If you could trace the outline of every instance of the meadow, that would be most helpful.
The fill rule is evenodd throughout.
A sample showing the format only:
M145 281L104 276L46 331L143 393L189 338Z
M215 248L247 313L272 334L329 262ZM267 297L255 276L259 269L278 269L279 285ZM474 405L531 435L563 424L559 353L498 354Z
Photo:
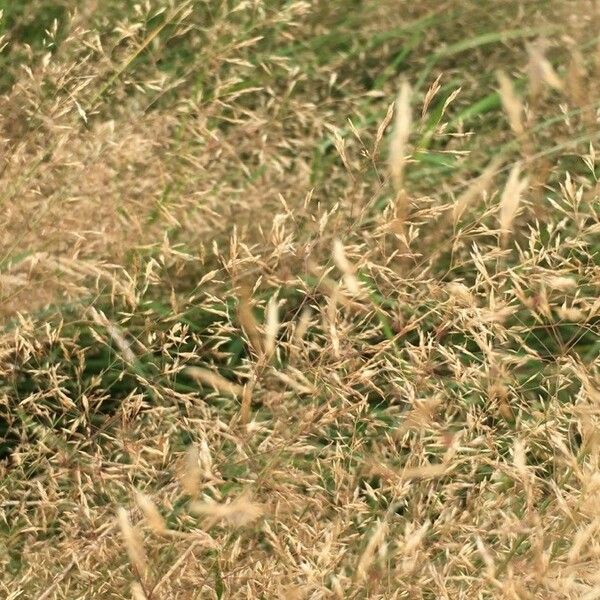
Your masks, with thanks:
M0 567L0 597L14 600L367 599L586 599L600 599L600 162L600 1L582 0L0 0Z

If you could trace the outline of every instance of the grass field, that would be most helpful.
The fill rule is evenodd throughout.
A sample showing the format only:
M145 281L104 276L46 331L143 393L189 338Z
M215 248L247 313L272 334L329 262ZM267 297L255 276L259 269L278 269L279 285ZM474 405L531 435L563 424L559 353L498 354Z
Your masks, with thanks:
M0 597L12 600L141 599L586 599L600 598L600 189L597 150L600 134L600 2L581 0L142 0L0 0L0 209Z

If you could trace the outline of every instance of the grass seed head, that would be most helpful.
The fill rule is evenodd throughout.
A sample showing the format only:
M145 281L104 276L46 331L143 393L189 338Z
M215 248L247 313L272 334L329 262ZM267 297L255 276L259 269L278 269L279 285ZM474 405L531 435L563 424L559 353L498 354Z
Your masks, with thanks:
M527 187L528 183L527 179L520 179L521 167L520 163L516 163L513 167L510 173L500 200L500 213L499 218L502 246L506 247L509 235L512 233L513 229L514 220L520 209L522 193Z
M230 381L214 371L199 367L188 367L186 370L187 374L193 379L199 383L207 385L224 394L236 397L240 396L242 392L242 387Z
M390 138L389 159L389 166L392 182L395 190L399 194L404 188L404 174L407 150L411 127L411 87L405 79L401 84L400 91L395 104L394 123Z
M142 586L138 582L134 582L131 587L132 595L132 600L147 600L147 597Z
M521 100L515 93L511 80L503 71L498 71L497 76L500 88L500 95L503 107L508 118L509 124L513 132L517 136L522 136L525 130L523 120L523 108Z
M118 522L125 545L128 556L131 563L141 577L145 573L147 565L147 560L143 545L138 532L131 524L128 513L124 508L120 507L117 512Z
M342 243L339 239L335 239L333 243L333 258L336 265L343 274L345 286L351 294L356 295L360 294L360 285L355 275L355 270L348 259L347 259L344 247Z
M221 521L225 521L235 527L242 527L246 526L260 518L264 513L264 507L261 505L252 501L246 496L241 496L228 503L222 504L211 502L195 502L191 505L191 509L194 514L201 516L206 517L210 523L216 523Z
M500 164L500 159L494 159L485 169L481 174L472 181L466 189L457 199L453 208L453 216L455 225L462 216L464 212L488 190L497 174Z
M156 506L149 496L140 492L136 492L136 502L142 511L149 526L153 532L159 535L163 535L167 534L168 530L165 522L157 507Z
M202 475L199 463L199 454L196 447L192 446L186 451L180 477L180 483L183 490L188 496L195 497L199 492L202 479Z
M264 345L265 353L268 358L274 354L276 347L276 341L280 326L279 313L279 302L276 295L274 295L269 299L266 310L265 339Z

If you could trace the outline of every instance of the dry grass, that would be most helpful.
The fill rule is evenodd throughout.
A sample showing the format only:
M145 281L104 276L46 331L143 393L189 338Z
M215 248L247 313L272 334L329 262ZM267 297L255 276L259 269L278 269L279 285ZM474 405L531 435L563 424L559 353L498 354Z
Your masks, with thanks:
M0 234L0 553L2 597L49 599L338 598L599 599L600 404L599 341L600 228L597 156L600 48L597 37L600 7L591 2L498 2L484 9L479 3L329 2L52 2L32 1L30 16L8 5L0 111L3 228Z

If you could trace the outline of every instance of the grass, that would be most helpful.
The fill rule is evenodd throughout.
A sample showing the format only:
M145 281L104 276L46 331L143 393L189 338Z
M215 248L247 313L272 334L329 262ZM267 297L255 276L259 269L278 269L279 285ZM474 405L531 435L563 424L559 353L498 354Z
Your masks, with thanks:
M281 0L192 2L1 2L3 46L0 56L1 204L4 221L0 243L0 588L6 598L182 598L598 598L598 402L600 222L598 208L598 8L586 0L513 2L285 2Z

